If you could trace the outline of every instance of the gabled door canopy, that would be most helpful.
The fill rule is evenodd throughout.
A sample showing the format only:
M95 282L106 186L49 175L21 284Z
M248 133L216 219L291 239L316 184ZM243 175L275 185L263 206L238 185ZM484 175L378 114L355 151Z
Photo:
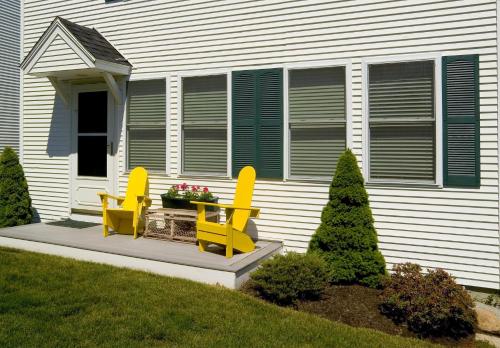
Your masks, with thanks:
M21 68L25 74L41 77L47 77L64 103L68 106L69 98L64 87L64 81L98 77L104 79L117 103L121 103L122 95L114 76L125 76L131 73L132 66L96 29L85 27L71 22L60 17L56 17L25 58L21 64Z

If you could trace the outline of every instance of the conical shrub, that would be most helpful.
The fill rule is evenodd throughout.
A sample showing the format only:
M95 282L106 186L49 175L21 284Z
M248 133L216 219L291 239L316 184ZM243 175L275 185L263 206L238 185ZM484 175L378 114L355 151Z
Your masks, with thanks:
M0 157L0 227L7 227L27 224L32 222L33 212L31 205L31 200L29 195L28 186L23 169L19 162L19 159L15 151L11 147L6 147Z
M357 283L373 287L377 287L386 273L385 266L385 261L377 246L378 241L367 193L364 187L364 182L354 154L348 149L339 159L335 175L331 184L329 194L329 201L322 212L321 223L312 238L309 245L309 252L319 253L327 262L330 270L330 282L335 283L348 284Z

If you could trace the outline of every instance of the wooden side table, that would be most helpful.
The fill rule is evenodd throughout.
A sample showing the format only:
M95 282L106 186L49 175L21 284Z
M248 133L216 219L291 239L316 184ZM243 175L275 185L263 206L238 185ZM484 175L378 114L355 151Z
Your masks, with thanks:
M197 211L195 210L164 208L159 209L151 209L147 211L145 219L145 228L144 237L166 240L174 240L192 243L196 243L196 227ZM219 211L208 212L207 210L206 215L207 221L219 222Z

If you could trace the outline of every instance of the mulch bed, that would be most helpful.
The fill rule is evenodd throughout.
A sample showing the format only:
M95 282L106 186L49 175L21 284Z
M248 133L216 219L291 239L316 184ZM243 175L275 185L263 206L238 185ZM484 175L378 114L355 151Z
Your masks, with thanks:
M410 331L403 325L397 325L389 318L381 314L378 308L380 301L379 296L381 291L357 285L351 285L349 286L333 286L329 287L318 301L303 301L298 303L294 306L296 310L307 312L318 315L330 320L344 323L356 327L363 327L378 330L392 335L396 335L408 337L419 337ZM453 347L472 348L477 346L474 342L474 337L471 337L458 341L446 338L432 339L427 340L447 346ZM247 283L242 289L242 291L253 296L259 297L255 290L251 287L251 283Z

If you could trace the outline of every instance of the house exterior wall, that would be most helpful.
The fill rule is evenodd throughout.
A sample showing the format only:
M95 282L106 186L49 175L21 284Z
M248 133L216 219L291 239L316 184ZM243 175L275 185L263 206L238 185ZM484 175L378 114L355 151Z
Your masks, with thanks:
M235 183L234 179L179 176L179 75L260 68L285 67L289 64L309 64L314 61L343 61L351 65L350 85L345 86L353 94L347 102L352 112L348 140L362 167L366 160L364 153L364 61L380 56L426 56L480 54L481 184L480 189L458 189L411 185L367 185L382 252L390 268L393 263L411 261L426 267L442 267L454 274L462 284L499 289L499 201L497 71L497 5L495 0L442 1L412 0L397 2L362 0L352 2L306 1L128 1L108 3L104 1L25 0L24 51L25 56L56 15L86 26L96 27L134 66L131 79L159 78L167 76L168 154L167 174L151 174L150 193L156 206L161 204L159 196L173 184L184 182L209 186L225 203L231 201ZM24 164L34 205L43 220L55 219L69 215L69 113L46 80L26 76L24 83ZM253 205L262 209L260 219L255 221L259 239L282 240L286 250L304 251L319 222L322 208L327 201L329 182L281 180L258 180L255 187ZM124 193L127 181L125 166L125 134L123 130L119 146L119 191Z
M0 113L0 152L4 147L9 146L19 151L19 134L20 128L19 124L20 118L19 114L20 106L20 70L19 68L21 48L21 18L20 1L15 1L1 0L0 4L2 11L0 11Z

